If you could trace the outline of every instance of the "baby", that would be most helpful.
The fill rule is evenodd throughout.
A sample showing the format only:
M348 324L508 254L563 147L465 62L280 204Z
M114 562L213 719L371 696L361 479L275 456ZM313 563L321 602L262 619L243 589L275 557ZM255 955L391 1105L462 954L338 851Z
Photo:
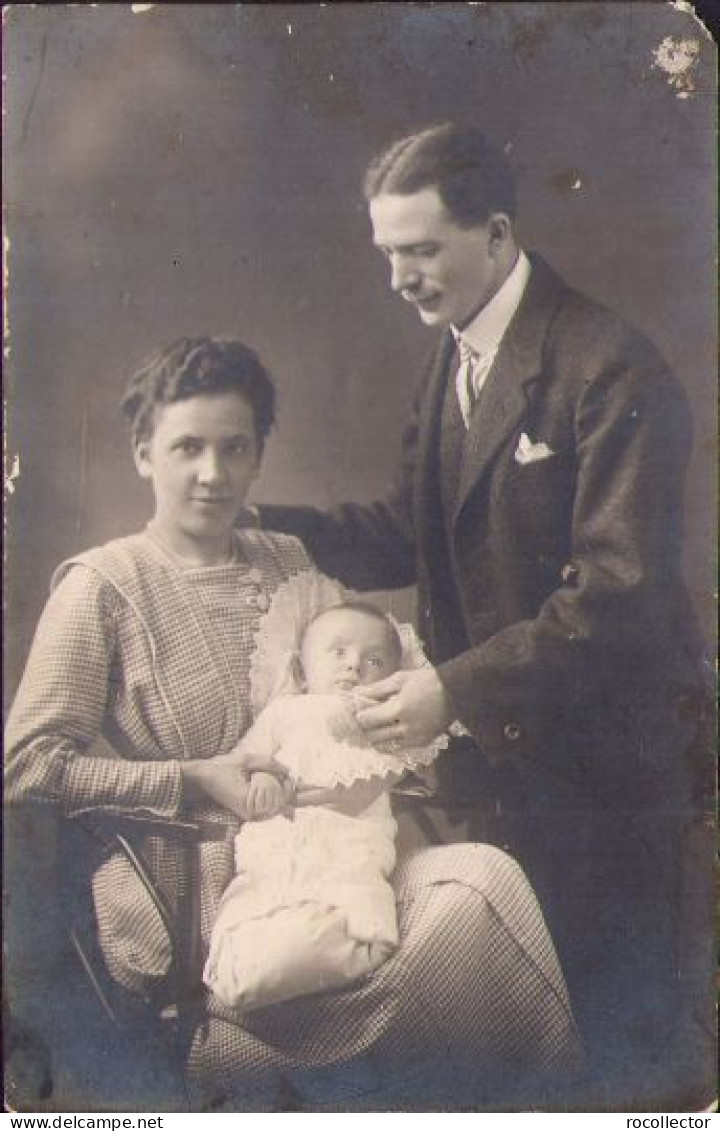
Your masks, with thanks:
M371 604L356 602L334 606L315 617L306 628L296 660L295 692L271 700L238 746L243 754L273 756L287 771L296 791L293 811L245 824L236 839L236 876L224 894L214 926L203 978L222 1004L247 1010L346 984L373 970L392 953L398 943L395 901L388 879L394 867L396 826L390 807L388 789L408 769L428 765L440 747L392 754L372 747L355 720L353 692L403 667L403 645L394 624ZM274 808L273 793L281 787L269 774L252 774L248 810L258 816Z

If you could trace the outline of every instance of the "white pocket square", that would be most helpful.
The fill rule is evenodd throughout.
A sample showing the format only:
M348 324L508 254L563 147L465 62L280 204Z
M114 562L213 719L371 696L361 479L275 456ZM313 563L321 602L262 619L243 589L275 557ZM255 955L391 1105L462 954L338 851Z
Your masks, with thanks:
M546 459L554 455L554 451L544 442L533 443L525 433L521 433L515 453L514 457L517 462L522 465Z

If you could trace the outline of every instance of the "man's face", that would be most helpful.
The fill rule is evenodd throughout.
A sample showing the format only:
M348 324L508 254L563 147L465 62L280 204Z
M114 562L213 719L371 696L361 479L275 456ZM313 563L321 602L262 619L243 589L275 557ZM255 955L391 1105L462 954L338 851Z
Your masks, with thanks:
M415 305L423 323L433 326L453 325L459 329L466 325L494 294L502 281L497 256L497 241L492 238L490 222L470 228L461 228L450 217L435 188L425 188L411 195L381 194L370 201L369 207L374 243L386 255L391 267L391 287L407 301Z

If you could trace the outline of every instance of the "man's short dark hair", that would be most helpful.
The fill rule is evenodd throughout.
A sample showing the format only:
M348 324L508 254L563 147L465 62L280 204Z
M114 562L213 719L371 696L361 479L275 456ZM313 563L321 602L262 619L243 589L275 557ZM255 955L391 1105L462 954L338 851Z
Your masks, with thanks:
M364 182L365 199L369 202L380 194L410 195L427 188L435 188L452 219L458 226L468 228L485 223L492 212L501 212L514 219L516 211L515 177L503 153L475 128L448 122L430 127L396 141L378 155L369 165Z

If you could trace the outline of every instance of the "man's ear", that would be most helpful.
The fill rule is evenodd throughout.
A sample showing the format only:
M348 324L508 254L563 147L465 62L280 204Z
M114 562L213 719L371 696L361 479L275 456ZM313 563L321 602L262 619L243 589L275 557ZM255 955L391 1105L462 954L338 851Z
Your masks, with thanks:
M489 215L487 226L491 241L503 243L513 236L513 227L512 222L509 216L502 212L496 212Z
M136 440L133 445L133 456L137 472L141 478L147 479L152 477L152 468L150 458L150 442L147 440Z

